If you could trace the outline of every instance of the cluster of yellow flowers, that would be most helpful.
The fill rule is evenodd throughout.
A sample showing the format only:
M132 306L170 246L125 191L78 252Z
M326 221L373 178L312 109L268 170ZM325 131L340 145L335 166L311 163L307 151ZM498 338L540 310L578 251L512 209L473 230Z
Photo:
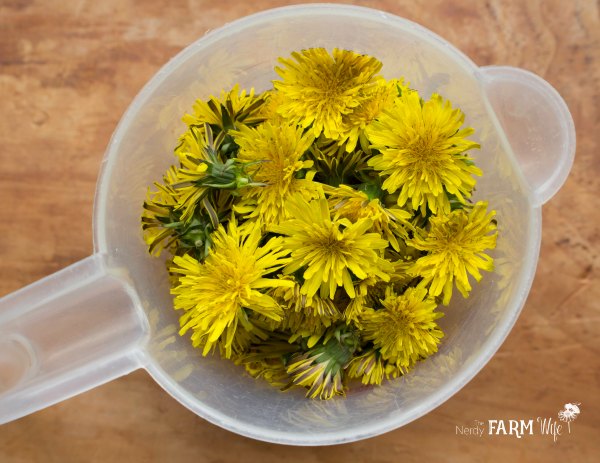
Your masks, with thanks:
M492 258L484 252L496 246L496 222L486 203L469 201L480 171L466 152L479 146L466 138L474 131L463 127L464 114L435 93L427 101L400 79L385 80L380 74L382 64L376 58L344 50L315 48L292 53L289 59L281 58L273 88L258 95L236 87L206 101L198 100L184 120L188 127L174 151L178 161L148 195L142 217L143 235L151 253L170 252L168 263L175 309L181 310L181 336L191 331L191 342L206 355L217 349L222 356L244 366L249 374L282 388L304 387L311 398L327 399L344 393L353 379L372 385L404 374L418 362L436 352L443 333L436 321L442 314L437 305L448 305L455 285L465 298L471 290L469 275L480 281L480 270L492 271Z

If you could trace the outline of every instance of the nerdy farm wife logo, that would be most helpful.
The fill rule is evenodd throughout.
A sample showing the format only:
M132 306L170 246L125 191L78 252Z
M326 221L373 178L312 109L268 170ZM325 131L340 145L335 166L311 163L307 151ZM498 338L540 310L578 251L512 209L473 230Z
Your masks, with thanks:
M571 433L571 424L581 414L580 403L567 403L557 414L558 420L553 418L539 417L535 419L502 420L494 419L489 419L486 421L475 420L472 425L462 426L456 426L456 434L461 435L478 437L489 436L512 436L520 439L524 436L538 434L552 437L555 443L560 436ZM567 423L567 430L564 429L564 423Z

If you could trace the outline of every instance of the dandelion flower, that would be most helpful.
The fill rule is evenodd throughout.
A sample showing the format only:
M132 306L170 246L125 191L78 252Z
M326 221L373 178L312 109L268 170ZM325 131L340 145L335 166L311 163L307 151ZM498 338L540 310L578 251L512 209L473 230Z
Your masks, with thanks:
M288 374L286 369L285 360L299 350L298 345L290 344L281 334L273 334L270 338L262 342L252 345L246 352L234 358L235 364L243 364L249 374L255 378L262 378L272 385L284 389L289 388L292 384L292 376Z
M219 222L218 216L219 204L216 208L208 198L216 195L223 199L222 190L238 190L246 187L250 188L259 184L253 181L248 171L256 162L247 162L234 158L229 157L223 152L224 140L224 132L215 138L211 126L205 123L201 131L199 127L191 127L187 132L191 137L186 146L189 151L178 150L177 154L180 159L180 167L172 169L174 174L168 183L174 189L177 199L177 209L182 212L181 219L186 223L190 221L201 206L211 217L215 229ZM231 195L225 195L229 200Z
M389 241L391 245L395 250L399 250L399 245L397 237L401 237L406 238L407 236L404 226L411 217L410 213L399 208L395 208L389 209L384 207L378 198L370 198L364 191L360 191L346 185L341 185L337 188L324 186L324 190L328 197L330 206L337 216L349 219L352 223L364 218L370 218L373 222L373 231L380 233L383 237Z
M336 395L344 395L343 376L343 368L347 365L358 345L358 339L352 331L346 331L345 325L335 328L333 335L319 345L303 353L296 354L291 357L286 371L293 377L293 384L308 388L307 397L327 400Z
M164 184L156 183L157 191L149 191L147 199L144 203L144 210L142 216L142 226L144 239L148 245L150 254L157 256L166 248L173 255L180 255L188 253L197 258L202 258L207 254L212 241L210 236L215 227L214 220L206 210L197 211L189 221L183 220L184 215L177 200L179 195L168 182ZM221 207L226 200L221 194L217 193L212 195L216 200L217 207ZM176 169L172 167L168 172L168 177L173 176L172 171Z
M558 412L558 416L561 421L566 422L568 425L569 435L571 431L570 423L576 419L580 413L580 409L579 407L580 403L569 403L564 405L564 409Z
M326 357L324 353L312 354L297 356L292 358L291 363L287 368L287 373L292 376L294 384L298 386L304 386L308 388L307 397L312 398L319 398L323 400L327 400L332 398L336 395L344 395L341 370L341 366L333 360Z
M293 287L281 287L275 288L268 293L284 308L284 318L275 325L274 329L289 331L292 335L287 339L291 343L300 338L307 338L307 346L312 348L322 336L327 328L343 317L332 300L328 298L321 298L316 295L309 299L301 291L301 285L290 276L281 277L295 282Z
M259 379L263 379L273 386L284 389L290 385L292 381L291 377L287 372L283 359L280 356L275 358L270 358L258 361L250 361L244 362L244 366L247 372L254 378Z
M380 385L384 378L396 378L403 375L408 370L393 363L387 362L376 349L371 348L359 355L354 356L348 364L345 370L349 378L359 378L364 385Z
M208 166L207 146L206 137L203 128L197 127L191 127L184 135L185 143L181 143L175 151L181 165L177 168L172 168L172 173L168 181L169 186L173 189L177 202L177 209L182 211L182 220L187 222L191 219L199 203L207 195L207 189L197 184L206 178Z
M275 125L270 122L266 122L255 128L241 127L239 131L231 131L235 141L240 148L236 158L244 163L255 164L247 170L254 181L264 185L240 190L242 201L235 209L240 212L249 211L247 218L259 218L265 224L279 223L283 219L287 217L285 202L288 197L296 193L301 194L308 199L315 196L317 185L309 179L301 179L296 177L300 171L312 167L313 161L303 160L303 156L313 142L314 138L310 133L304 134L301 128L287 124L281 125Z
M385 300L381 301L383 308L378 310L371 309L363 313L361 322L365 339L370 340L385 360L396 364L402 368L411 368L420 358L425 358L438 351L437 347L443 334L435 320L443 316L443 314L435 311L436 305L435 301L427 295L427 291L422 288L409 288L401 295L396 295L391 288L387 288Z
M253 88L248 92L245 90L241 90L237 84L229 91L222 91L219 98L212 96L206 101L198 99L193 106L193 114L186 114L182 120L189 126L195 126L202 127L206 123L214 127L222 130L226 130L238 128L240 124L251 125L261 122L264 118L260 114L260 108L264 101L261 95L255 96Z
M447 305L450 300L454 283L463 296L467 298L472 288L469 283L468 274L472 275L478 282L482 277L479 270L493 271L493 259L483 251L495 248L496 242L496 225L493 219L496 211L487 212L487 202L477 202L470 212L463 210L456 210L445 216L430 217L430 231L424 236L416 236L406 243L419 250L427 252L425 256L419 258L411 268L411 272L424 278L418 286L429 288L429 294L434 297L442 296L443 304Z
M412 275L408 274L409 264L403 261L390 261L392 269L389 275L389 281L384 281L374 277L370 277L361 281L355 282L356 297L350 300L344 311L344 319L361 329L361 316L367 309L381 308L381 302L385 297L386 291L390 288L400 293L411 281L416 278Z
M371 95L378 80L377 74L383 66L381 62L372 57L345 50L335 49L331 55L325 48L312 48L297 52L292 52L292 59L278 59L284 67L277 67L276 71L283 80L274 82L274 87L283 95L283 100L277 110L282 116L303 128L310 127L316 138L322 133L328 138L337 139L343 130L343 116L350 113Z
M580 413L580 409L579 407L580 403L575 404L573 403L565 404L564 409L558 412L558 416L561 421L569 422L573 421L577 418Z
M143 238L149 248L150 255L158 256L164 248L169 246L166 240L174 235L174 229L167 226L174 221L173 211L177 205L175 192L167 185L171 168L163 178L166 184L156 183L157 189L154 191L148 190L146 199L143 205L142 222Z
M353 151L356 147L360 137L363 136L364 131L369 124L382 114L382 112L393 104L394 98L403 92L409 91L402 81L392 80L388 81L382 80L377 82L377 85L372 87L367 97L352 111L342 117L342 126L339 137L338 144L345 145L345 150L349 152Z
M289 312L303 312L318 317L333 319L337 319L340 315L334 303L331 299L327 298L314 297L309 301L305 295L301 291L301 285L290 275L280 277L293 282L293 286L278 287L273 289L270 294L279 301L281 305L289 309Z
M222 341L227 357L232 355L232 346L238 323L248 330L252 330L247 311L253 312L269 319L280 320L284 312L274 299L260 291L268 288L293 285L288 281L264 277L279 269L290 260L285 258L287 251L282 250L282 238L273 238L261 247L259 243L262 237L259 228L251 224L238 227L234 218L229 221L227 232L222 225L213 233L213 246L208 256L202 263L188 255L174 257L170 271L180 275L178 285L171 291L175 295L174 304L176 309L185 311L180 320L182 327L180 331L182 335L192 328L192 340L195 346L204 345L203 355L207 354L217 342Z
M186 163L193 162L197 165L206 159L206 153L207 143L204 123L201 125L191 126L180 136L178 144L174 152L180 163Z
M276 124L287 124L285 120L277 111L281 104L285 98L279 91L272 89L264 92L262 96L264 103L260 108L257 117L264 118L265 121L269 121Z
M360 378L362 383L366 385L380 385L384 378L385 374L385 363L380 355L373 349L371 349L366 352L352 358L346 369L347 374L349 378Z
M392 108L386 111L365 129L373 148L381 151L369 161L369 165L379 172L384 179L382 187L392 194L399 189L398 205L402 207L406 204L414 210L420 209L425 216L427 206L434 214L451 212L450 201L446 193L453 195L462 203L470 196L475 183L474 175L481 175L481 171L464 152L480 145L465 138L475 131L471 128L461 128L464 121L464 114L458 109L452 109L450 102L444 100L436 93L427 102L422 102L417 92L405 92L401 97L397 98Z
M288 201L287 206L291 219L270 227L270 231L286 235L283 246L290 251L292 261L284 269L284 274L291 274L300 269L304 269L302 276L304 280L301 292L310 299L320 290L320 298L334 298L337 287L343 286L349 297L355 297L353 277L362 280L373 274L387 282L392 265L380 256L377 251L387 248L387 242L377 233L366 233L373 225L372 219L362 219L354 223L344 219L331 219L327 199L321 198L308 202L297 195Z
M330 141L321 137L315 141L308 154L310 158L314 161L314 167L313 169L316 173L315 177L320 183L336 187L342 184L353 183L354 179L361 178L373 170L367 165L368 155L360 150L356 150L350 153L346 153L343 147L337 145L335 141Z

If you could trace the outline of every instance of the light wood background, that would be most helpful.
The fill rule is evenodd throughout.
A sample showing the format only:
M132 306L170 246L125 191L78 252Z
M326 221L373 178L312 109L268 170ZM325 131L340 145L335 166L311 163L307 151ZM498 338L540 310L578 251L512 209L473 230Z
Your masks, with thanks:
M382 9L418 22L449 40L480 65L501 64L524 67L549 80L565 98L576 121L578 150L572 174L559 194L543 208L543 241L538 270L528 302L513 331L492 361L461 391L429 415L386 435L342 446L318 448L291 448L249 440L211 425L180 406L141 371L0 428L0 462L175 462L285 461L322 462L501 461L599 461L600 449L600 336L599 236L600 152L600 5L594 0L374 0L353 3ZM138 90L169 58L210 29L250 13L290 3L282 0L230 1L0 0L0 295L7 294L92 253L91 220L95 183L99 164L112 131ZM572 434L554 441L538 435L518 440L513 437L476 438L456 435L455 426L488 419L554 416L566 402L581 402L581 415L572 426Z

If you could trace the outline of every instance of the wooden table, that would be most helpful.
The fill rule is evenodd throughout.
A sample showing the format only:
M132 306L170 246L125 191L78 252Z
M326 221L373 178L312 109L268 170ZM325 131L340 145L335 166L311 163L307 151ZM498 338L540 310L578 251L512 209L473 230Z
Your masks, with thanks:
M543 209L543 241L538 270L529 299L513 331L492 361L461 391L430 414L402 428L376 438L335 447L296 449L249 440L211 425L180 406L141 371L0 428L0 461L4 463L31 462L157 462L300 461L304 462L515 461L591 461L600 455L600 337L599 233L600 153L600 5L592 0L452 0L367 0L355 3L384 10L418 22L449 40L479 64L503 64L524 67L549 80L564 97L576 121L578 150L572 173L562 190ZM92 253L91 218L96 177L104 149L117 122L141 86L173 55L210 29L250 13L290 3L282 0L259 0L251 2L192 0L186 2L105 0L101 1L70 1L0 0L0 294L7 294ZM553 416L566 402L580 402L582 411L570 434L554 442L542 436L477 438L456 435L456 426L472 423L473 419L502 419Z

